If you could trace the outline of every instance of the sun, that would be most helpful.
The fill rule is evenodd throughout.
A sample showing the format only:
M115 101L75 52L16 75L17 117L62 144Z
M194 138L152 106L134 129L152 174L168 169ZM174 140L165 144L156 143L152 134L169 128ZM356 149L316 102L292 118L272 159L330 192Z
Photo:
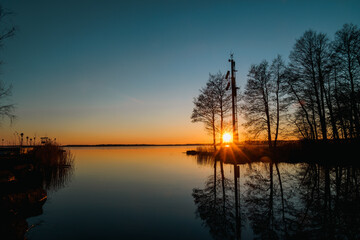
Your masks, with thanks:
M229 133L224 133L222 137L223 138L223 142L226 143L230 143L232 140L232 135Z

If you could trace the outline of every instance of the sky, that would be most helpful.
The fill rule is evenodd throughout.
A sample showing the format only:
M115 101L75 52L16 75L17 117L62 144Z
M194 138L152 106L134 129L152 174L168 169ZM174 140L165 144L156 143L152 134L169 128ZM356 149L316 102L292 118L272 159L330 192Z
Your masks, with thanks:
M193 101L208 79L209 73L225 72L230 69L229 56L233 52L237 70L237 83L243 89L250 66L265 59L271 61L279 53L286 60L296 40L307 30L311 29L328 34L330 40L345 23L352 23L360 26L360 1L353 0L299 1L294 0L234 1L230 0L214 1L179 0L157 1L63 0L59 1L37 0L30 1L12 0L2 0L0 4L14 13L1 23L0 27L16 26L16 36L6 40L0 50L0 80L13 86L11 98L6 100L15 104L16 120L10 125L6 119L1 122L0 135L7 142L14 142L15 134L23 132L25 136L47 137L54 138L61 144L127 144L206 143L211 142L211 136L205 133L202 123L192 123L190 118L193 107Z

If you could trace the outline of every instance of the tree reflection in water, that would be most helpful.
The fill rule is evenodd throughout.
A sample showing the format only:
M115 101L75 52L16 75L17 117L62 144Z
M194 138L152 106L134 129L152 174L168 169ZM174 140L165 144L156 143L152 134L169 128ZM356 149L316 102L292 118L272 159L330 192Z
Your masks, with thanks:
M315 164L308 165L302 164L299 169L298 173L298 185L297 198L301 207L297 207L294 203L292 214L290 215L293 220L292 227L293 231L299 236L308 237L314 236L318 238L335 239L360 239L360 214L359 181L359 168L352 166L322 166Z
M259 161L251 163L243 163L239 159L235 163L219 155L208 157L197 155L197 164L207 164L214 168L214 172L205 182L205 187L201 189L195 188L192 193L197 210L196 215L202 219L204 224L209 230L214 239L240 239L245 237L253 239L360 239L360 211L359 166L340 166L303 163L278 163L274 157L266 157ZM242 168L241 179L236 177L236 167ZM224 168L233 171L229 174L224 175Z
M30 217L41 215L43 212L42 208L47 199L47 191L55 191L65 186L70 181L73 171L73 158L69 152L59 149L46 149L46 154L41 156L45 158L40 160L39 156L16 159L2 159L2 164L0 170L1 179L0 184L0 239L26 239L26 233L35 226L28 226L26 219Z
M212 157L208 155L198 155L197 157L198 164L211 164L214 169L213 175L209 176L205 184L205 189L200 189L194 188L192 194L195 204L197 207L196 215L202 219L204 223L210 230L210 232L214 239L239 239L241 235L240 229L241 220L239 206L239 201L237 179L236 174L238 169L234 163L234 179L226 178L224 172L224 162L222 158Z

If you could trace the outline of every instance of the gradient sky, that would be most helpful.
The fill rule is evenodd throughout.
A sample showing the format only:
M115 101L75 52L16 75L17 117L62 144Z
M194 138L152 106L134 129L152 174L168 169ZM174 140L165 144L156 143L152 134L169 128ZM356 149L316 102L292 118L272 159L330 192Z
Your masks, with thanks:
M25 136L48 136L63 144L138 143L188 143L211 142L211 137L205 134L201 123L191 123L190 117L193 106L192 100L207 81L209 73L226 72L230 66L228 62L229 54L233 51L238 71L238 84L243 88L249 66L266 58L269 62L280 53L286 60L296 40L308 29L327 33L330 39L346 23L360 24L360 1L343 0L331 1L280 1L232 1L228 0L216 1L145 1L100 1L82 0L41 1L1 0L2 6L15 12L6 22L17 27L16 36L6 41L0 52L1 66L1 80L14 86L11 100L16 106L17 119L10 128L8 122L4 121L1 128L1 137L13 141L15 132L24 132Z

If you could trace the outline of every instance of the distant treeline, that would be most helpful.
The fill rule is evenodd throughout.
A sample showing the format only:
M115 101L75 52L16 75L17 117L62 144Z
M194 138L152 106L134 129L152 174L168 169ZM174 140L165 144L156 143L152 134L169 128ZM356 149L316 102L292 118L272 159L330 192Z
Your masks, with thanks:
M205 146L210 144L206 144L196 143L194 144L104 144L86 145L63 145L63 147L153 147L160 146L158 147L165 146Z
M243 125L246 130L247 139L267 139L269 146L276 146L277 139L308 139L312 140L343 139L351 140L360 138L360 50L360 29L354 24L345 24L335 35L331 41L325 33L309 30L296 40L286 64L279 54L271 63L265 60L258 64L253 64L249 69L247 82L244 91L240 93L239 103L239 112L245 121ZM230 91L226 91L226 85L223 74L211 75L206 86L200 90L200 95L193 100L195 105L191 119L195 122L204 122L207 129L212 132L214 139L217 133L222 133L226 127L226 120L229 115L229 99Z

